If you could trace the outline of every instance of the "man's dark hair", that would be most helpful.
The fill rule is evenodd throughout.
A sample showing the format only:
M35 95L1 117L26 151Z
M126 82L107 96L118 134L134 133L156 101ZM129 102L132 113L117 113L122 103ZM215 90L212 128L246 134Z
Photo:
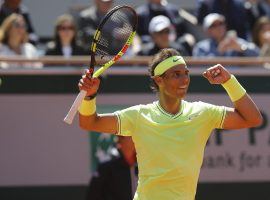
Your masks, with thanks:
M148 69L150 77L150 82L151 80L150 86L153 91L157 91L159 90L158 86L153 79L154 73L154 71L157 65L163 61L168 58L176 55L180 55L180 54L177 50L170 48L166 48L162 49L156 54L155 55L151 61L150 61L149 65L149 69Z

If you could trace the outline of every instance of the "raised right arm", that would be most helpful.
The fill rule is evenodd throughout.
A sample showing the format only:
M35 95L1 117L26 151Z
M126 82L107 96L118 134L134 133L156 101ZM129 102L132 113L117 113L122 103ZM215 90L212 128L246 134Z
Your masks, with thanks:
M101 132L115 134L117 133L118 125L118 120L116 115L112 114L97 114L96 111L96 99L94 98L90 100L89 99L88 97L96 94L98 90L100 82L98 78L90 78L89 79L90 75L89 69L84 76L81 77L79 84L79 89L87 91L87 96L83 101L81 106L79 109L79 123L81 128L85 130Z
M107 133L116 134L118 127L117 129L118 123L117 116L112 114L98 114L96 113L90 116L86 116L79 114L79 120L80 126L81 128L89 131L93 131Z

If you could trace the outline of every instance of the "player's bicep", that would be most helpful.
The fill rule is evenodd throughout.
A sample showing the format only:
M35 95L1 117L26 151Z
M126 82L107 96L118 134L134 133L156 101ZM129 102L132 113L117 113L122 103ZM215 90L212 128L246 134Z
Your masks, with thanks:
M94 121L90 124L89 122L89 127L87 127L87 123L83 123L85 124L84 128L88 130L99 132L106 133L116 134L118 130L118 119L116 115L114 114L98 114Z
M223 129L238 129L245 128L246 126L246 122L245 120L236 109L232 108L227 108L226 111L225 118L223 124Z

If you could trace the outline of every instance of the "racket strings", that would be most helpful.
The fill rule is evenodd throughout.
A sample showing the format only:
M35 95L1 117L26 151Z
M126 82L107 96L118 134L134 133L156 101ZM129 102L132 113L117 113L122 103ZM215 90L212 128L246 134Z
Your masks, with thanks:
M96 59L101 59L109 60L111 59L120 52L122 48L126 43L129 37L134 30L133 27L134 21L136 16L127 8L122 8L117 10L107 19L107 20L104 24L101 31L101 34L97 42L96 53Z

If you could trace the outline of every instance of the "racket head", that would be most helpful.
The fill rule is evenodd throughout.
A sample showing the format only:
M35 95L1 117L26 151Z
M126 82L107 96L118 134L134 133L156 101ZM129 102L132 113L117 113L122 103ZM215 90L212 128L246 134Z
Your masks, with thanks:
M92 41L90 52L91 60L89 68L90 68L91 76L97 77L124 55L131 44L134 37L136 33L137 23L137 15L133 8L126 5L118 6L115 7L107 13L99 25L95 33L94 37ZM77 96L64 120L66 123L71 124L81 103L86 95L86 91L81 90L79 95ZM94 70L94 66L96 65L96 60L103 65L93 74Z
M94 77L97 77L110 66L124 55L131 44L136 33L137 25L138 18L135 10L131 7L127 5L120 5L111 9L104 17L100 23L94 35L91 46L90 52L91 60L89 68L92 73L94 72L94 68L98 63L101 67L94 75Z

